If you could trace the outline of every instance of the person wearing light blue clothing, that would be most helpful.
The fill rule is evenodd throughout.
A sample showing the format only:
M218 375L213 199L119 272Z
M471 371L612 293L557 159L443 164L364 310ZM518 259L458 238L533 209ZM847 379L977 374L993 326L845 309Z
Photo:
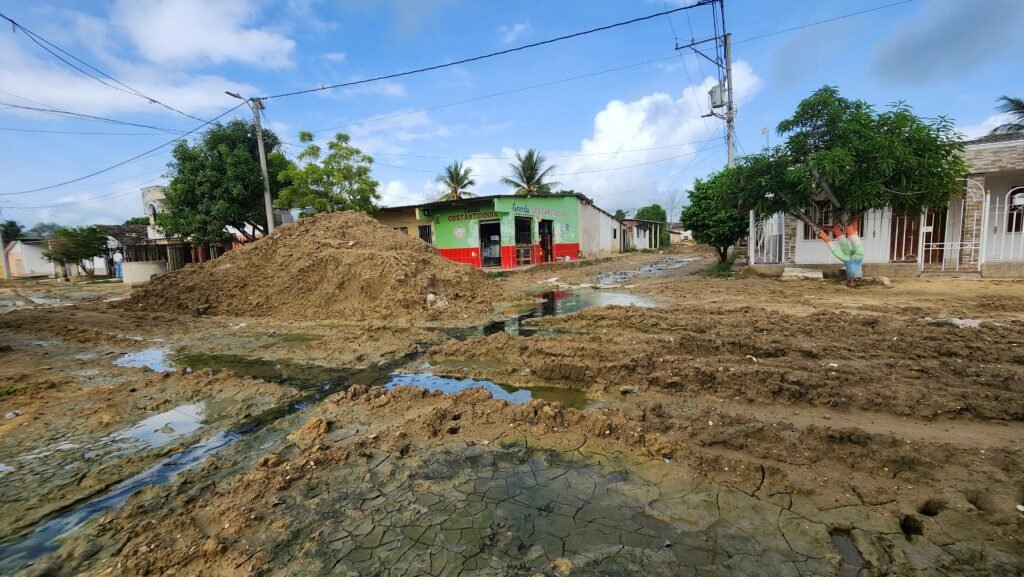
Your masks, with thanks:
M862 264L865 252L864 246L859 235L859 222L855 220L843 228L834 224L831 230L833 237L823 230L819 230L818 236L829 248L834 256L844 263L847 282L853 282L863 277Z
M120 251L116 251L112 256L114 267L115 278L122 278L122 266L123 256Z

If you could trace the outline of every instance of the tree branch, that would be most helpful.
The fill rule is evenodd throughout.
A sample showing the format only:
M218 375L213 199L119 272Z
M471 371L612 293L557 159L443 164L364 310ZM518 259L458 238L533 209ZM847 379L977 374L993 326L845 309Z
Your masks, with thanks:
M811 171L815 181L828 198L831 203L840 211L844 210L841 204L828 183L821 176L817 169L812 166Z

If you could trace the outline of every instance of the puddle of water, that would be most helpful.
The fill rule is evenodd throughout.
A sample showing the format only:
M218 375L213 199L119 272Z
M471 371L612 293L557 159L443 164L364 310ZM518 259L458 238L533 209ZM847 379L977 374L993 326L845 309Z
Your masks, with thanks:
M58 298L37 295L35 296L31 296L25 297L30 301L35 304L46 305L52 305L61 304L62 301Z
M542 387L526 389L498 385L490 381L467 378L462 379L440 376L429 373L396 373L391 374L390 378L384 386L388 388L403 385L423 387L431 391L439 391L446 394L454 394L473 387L482 387L488 390L493 398L507 401L516 404L523 404L535 398L551 401L557 401L568 407L585 408L592 404L583 391L550 387Z
M156 372L168 372L176 370L173 364L167 361L168 350L160 348L149 348L141 351L124 354L113 361L113 364L122 367L133 367L137 368L146 367Z
M56 549L57 545L54 540L83 523L95 515L122 504L131 494L149 485L167 483L179 472L200 462L210 455L238 439L238 434L231 432L224 432L187 448L181 452L159 462L149 469L116 485L103 496L65 511L43 523L32 533L22 538L0 545L0 574L11 574L43 555Z
M602 285L619 284L640 275L661 276L672 270L678 269L693 261L700 260L700 257L669 257L641 267L635 270L609 272L601 273L598 277L598 284Z
M504 332L514 336L552 335L554 332L523 325L523 320L548 316L562 316L578 312L591 307L599 307L615 305L622 306L637 306L646 308L655 307L653 301L633 294L594 289L567 290L542 292L534 295L536 302L530 307L517 307L503 311L510 317L481 326L446 330L446 334L459 340L464 340L473 336L484 336Z
M193 404L183 405L145 419L133 426L114 433L100 440L99 447L84 454L87 459L104 452L107 446L116 446L119 450L111 454L120 454L125 452L162 446L193 432L199 429L204 425L207 409L205 401Z
M14 470L14 467L1 463L0 464L0 474L2 474L8 471Z
M839 577L860 577L863 567L863 559L855 545L849 532L836 530L830 533L831 541L833 545L841 555L843 562L840 572Z

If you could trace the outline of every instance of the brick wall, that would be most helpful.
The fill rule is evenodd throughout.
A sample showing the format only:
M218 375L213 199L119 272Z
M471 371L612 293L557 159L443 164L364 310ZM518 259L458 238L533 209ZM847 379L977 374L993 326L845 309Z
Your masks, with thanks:
M984 173L1008 170L1024 169L1024 140L1016 140L1006 142L968 145L963 156L972 173Z
M782 262L790 264L795 263L795 252L799 222L795 216L788 215L784 217L784 244L783 249Z

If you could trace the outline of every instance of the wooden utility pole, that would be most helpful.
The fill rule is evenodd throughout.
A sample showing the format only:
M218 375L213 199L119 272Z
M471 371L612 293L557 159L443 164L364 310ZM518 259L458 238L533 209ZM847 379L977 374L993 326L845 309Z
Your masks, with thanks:
M254 114L254 119L257 136L258 151L264 186L264 200L267 222L267 235L274 231L274 224L273 211L266 155L261 122L261 116L260 112L264 107L261 98L251 98L247 99L236 93L225 90L225 94L245 101L249 104Z
M251 98L250 102L254 115L261 169L263 178L264 188L264 200L267 218L267 225L268 235L274 231L274 222L267 161L263 136L260 111L263 107L262 101L258 98Z

